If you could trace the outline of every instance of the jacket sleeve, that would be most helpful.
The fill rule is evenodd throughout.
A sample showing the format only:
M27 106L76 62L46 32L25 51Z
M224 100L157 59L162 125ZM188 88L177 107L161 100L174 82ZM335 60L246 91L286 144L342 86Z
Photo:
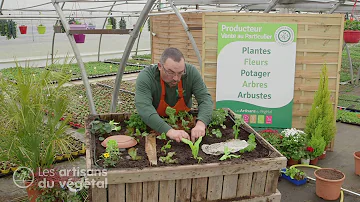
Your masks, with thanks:
M141 71L138 76L136 81L135 104L138 113L146 125L147 125L154 130L160 133L167 133L171 128L158 114L155 108L152 103L152 93L151 84L152 80L151 77L148 72L144 71Z
M191 67L193 77L191 77L193 83L192 88L192 92L194 95L198 103L198 111L199 111L197 119L202 121L203 122L207 125L211 122L213 109L213 103L212 98L207 89L207 87L204 82L199 72L194 65L192 69Z

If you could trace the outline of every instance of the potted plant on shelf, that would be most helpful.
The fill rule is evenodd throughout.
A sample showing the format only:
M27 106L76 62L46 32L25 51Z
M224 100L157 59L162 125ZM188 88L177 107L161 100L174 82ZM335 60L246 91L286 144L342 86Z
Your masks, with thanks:
M45 26L42 24L41 24L37 26L38 33L41 34L45 34L46 30L46 26Z
M109 17L108 20L108 24L106 25L106 29L116 29L116 25L117 27L116 23L116 19L113 17Z
M26 34L27 32L27 26L25 25L20 25L19 28L21 34Z
M87 29L95 29L96 27L97 26L92 23L89 23L87 27Z
M345 21L344 30L344 41L347 43L358 43L360 39L360 32L359 21L356 21L352 19Z
M306 173L294 167L290 167L292 168L285 168L281 170L281 177L298 186L305 184L307 182L307 178Z
M85 30L87 29L87 25L86 24L82 24L80 21L73 19L72 18L69 22L70 30ZM84 43L85 41L85 34L73 34L74 38L76 43Z
M119 22L119 28L122 29L126 29L126 22L124 18L125 17L121 17L120 21Z

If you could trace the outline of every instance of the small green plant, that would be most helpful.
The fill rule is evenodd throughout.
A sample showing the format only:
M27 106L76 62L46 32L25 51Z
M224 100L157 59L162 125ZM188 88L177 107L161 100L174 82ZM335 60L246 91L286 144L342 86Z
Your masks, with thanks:
M177 159L172 159L173 157L176 153L174 152L170 152L166 155L168 156L163 157L165 156L159 157L159 161L165 163L169 164L178 163Z
M241 115L236 114L235 117L235 123L232 128L233 128L233 132L235 140L236 139L238 139L238 137L240 130L240 126L244 124L244 121Z
M224 149L224 155L219 159L222 161L227 159L236 158L240 158L241 156L242 155L237 155L231 154L231 153L228 147L226 145Z
M119 124L119 123L114 122L114 120L111 121L107 123L108 122L98 121L100 120L95 120L90 123L91 127L90 132L94 134L98 134L100 136L99 139L101 141L105 140L104 139L102 136L105 134L108 134L112 132L110 131L119 131L121 130L121 126L115 126Z
M132 160L141 160L142 158L142 156L138 156L137 153L138 148L130 148L129 150L128 148L128 153Z
M221 108L219 109L213 110L212 116L212 120L210 124L209 123L209 127L219 125L223 128L225 129L226 127L224 124L224 123L226 120L226 116L228 115L228 111L225 110Z
M168 116L169 118L166 119L170 125L176 125L177 118L176 113L176 109L174 109L168 106L165 111L165 112Z
M161 151L165 153L166 154L168 149L171 149L171 142L174 142L171 140L169 140L166 145L162 146Z
M252 133L251 133L248 138L248 142L247 140L248 145L247 147L241 150L240 149L240 153L249 152L253 151L256 147L257 145L255 135Z
M182 138L182 142L183 142L189 145L192 151L193 158L198 160L199 163L202 159L202 158L198 156L199 148L200 144L202 140L202 136L200 137L199 137L197 141L193 144L194 143L189 140Z
M222 137L222 133L221 133L220 129L212 129L212 134L214 134L217 138L221 138Z
M107 143L106 152L101 155L101 157L104 161L103 165L105 166L103 167L107 167L111 166L114 167L119 160L121 159L120 154L120 153L117 142L114 140L109 140Z
M147 125L144 123L139 114L135 113L134 113L130 116L129 120L126 120L125 122L128 126L129 127L138 129L142 131L145 131L147 129Z
M284 174L288 176L292 179L298 180L302 180L307 177L306 176L305 172L302 171L294 167L290 168L287 168Z
M164 133L163 133L155 138L158 138L156 139L162 140L166 140L167 138L166 134Z
M189 121L187 121L183 119L182 120L182 125L185 131L190 130L189 126L188 128Z

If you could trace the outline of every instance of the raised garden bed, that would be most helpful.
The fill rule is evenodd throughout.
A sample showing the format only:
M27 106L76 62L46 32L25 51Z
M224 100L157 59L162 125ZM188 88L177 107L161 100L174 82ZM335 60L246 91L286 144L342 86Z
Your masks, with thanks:
M203 160L194 159L188 144L172 142L168 152L176 152L175 157L179 163L173 164L168 164L158 161L158 165L151 167L145 152L145 137L138 136L139 142L135 147L138 151L137 156L143 156L142 160L133 161L126 158L127 152L122 152L123 159L118 162L114 168L107 168L107 189L97 188L92 189L92 201L129 201L133 202L142 201L220 201L228 200L233 201L280 201L280 194L277 190L277 186L280 169L286 166L286 159L254 130L245 123L240 126L239 138L247 141L250 134L254 134L257 146L253 151L241 153L241 158L233 158L222 161L219 160L221 156L213 156L207 155L200 150L199 155ZM105 150L100 144L99 138L90 132L92 121L96 119L121 123L122 129L117 133L124 134L126 127L125 120L129 120L132 114L103 114L88 117L86 121L86 135L87 151L86 161L88 169L104 169L102 162L98 161L99 157ZM200 145L225 141L234 138L232 126L234 125L234 113L227 109L228 115L224 123L225 129L219 125L213 126L208 129L218 129L223 133L222 138L205 136ZM167 156L161 150L168 140L156 139L157 157ZM90 180L104 181L106 176L89 176ZM196 116L196 111L192 111L192 115Z

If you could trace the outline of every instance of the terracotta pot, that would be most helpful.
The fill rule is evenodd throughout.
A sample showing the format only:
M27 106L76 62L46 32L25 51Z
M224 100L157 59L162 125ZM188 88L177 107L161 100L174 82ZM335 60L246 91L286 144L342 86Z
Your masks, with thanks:
M321 155L317 158L320 160L322 160L326 158L326 150L325 150L322 155Z
M289 159L288 158L287 165L290 166L295 165L299 163L299 160Z
M356 175L360 175L360 151L356 151L358 152L354 152L355 166L355 173Z
M341 190L342 185L345 179L345 174L342 172L338 170L331 168L321 168L313 172L316 178L316 195L321 198L325 200L335 200L339 198Z
M317 157L314 159L310 160L310 165L317 165L318 161L318 157Z
M29 186L30 183L31 182L25 181L25 186L28 186L26 189L28 195L29 201L30 202L36 202L37 197L40 195L41 195L42 192L40 190L36 190L36 186L37 185L33 184Z

